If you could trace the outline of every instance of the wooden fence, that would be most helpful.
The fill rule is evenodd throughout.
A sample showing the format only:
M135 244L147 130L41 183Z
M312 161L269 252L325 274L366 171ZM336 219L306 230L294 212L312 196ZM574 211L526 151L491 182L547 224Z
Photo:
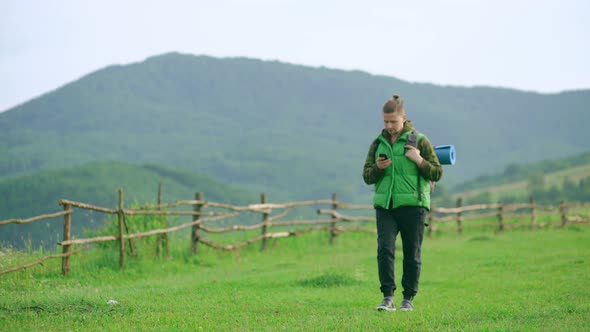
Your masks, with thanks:
M62 254L49 255L30 263L1 271L0 274L21 270L42 263L49 258L62 258L62 275L68 275L70 271L70 256L89 248L88 244L112 241L119 241L119 265L122 270L125 266L127 251L134 255L133 240L157 235L158 251L169 253L169 244L167 234L191 227L190 249L193 254L198 254L198 245L202 244L221 250L234 250L261 241L261 250L266 250L268 246L267 240L299 235L319 230L329 231L329 243L332 244L338 235L345 232L376 232L375 227L367 227L366 223L375 221L374 212L369 216L353 216L344 214L337 210L373 210L373 205L356 205L338 201L335 193L330 199L280 203L267 203L267 196L262 193L260 204L252 204L241 206L204 201L203 193L196 193L195 199L162 204L162 188L160 185L157 205L145 206L135 209L125 209L123 192L119 189L119 199L117 208L111 209L63 199L58 201L63 207L63 211L39 216L27 219L13 219L0 221L0 226L13 223L22 224L63 216L64 220L63 240L57 244L62 245ZM448 225L456 222L456 230L460 235L465 228L465 221L473 221L474 227L489 227L491 224L480 221L491 218L495 220L491 226L502 232L507 228L523 225L533 228L554 224L564 226L568 223L587 223L590 218L586 212L574 213L585 207L590 207L590 203L561 203L555 206L536 205L533 198L527 204L485 204L462 206L462 199L458 198L456 207L451 208L433 207L428 216L429 227L427 235L432 236L433 232L454 228ZM105 236L81 239L72 239L71 229L73 207L117 216L117 233ZM161 216L182 215L191 215L193 221L170 227L166 221L165 228L130 234L126 216L157 215ZM237 231L248 231L260 229L261 234L240 243L225 245L213 241L204 236L202 232L213 234ZM261 215L261 223L249 225L240 225L236 224L223 227L213 227L207 226L212 222L238 216L243 212L253 212ZM291 212L294 207L329 206L317 209L318 216L329 216L320 219L279 221ZM558 222L538 221L541 215L548 215L559 218ZM172 211L167 209L190 205L192 210L180 211ZM290 230L270 232L272 228L284 228L290 226ZM204 211L205 208L215 208L223 211ZM355 224L354 227L343 227L345 223ZM72 250L76 244L86 246ZM282 211L272 216L274 210ZM511 218L518 222L506 222Z

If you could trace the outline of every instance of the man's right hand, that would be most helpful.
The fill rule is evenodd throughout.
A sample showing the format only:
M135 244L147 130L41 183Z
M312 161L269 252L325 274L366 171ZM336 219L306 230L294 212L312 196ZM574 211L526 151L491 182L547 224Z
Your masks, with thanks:
M376 164L379 169L384 169L390 166L392 162L391 159L387 159L380 157L377 160Z

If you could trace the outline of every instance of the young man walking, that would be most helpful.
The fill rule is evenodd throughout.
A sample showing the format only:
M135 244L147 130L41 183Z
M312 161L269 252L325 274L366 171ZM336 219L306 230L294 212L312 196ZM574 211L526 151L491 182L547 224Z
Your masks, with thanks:
M396 288L394 266L396 237L400 232L403 248L403 273L402 277L403 297L399 310L406 311L413 310L413 298L417 293L421 267L421 248L426 218L430 205L430 196L432 183L441 180L442 168L432 145L425 135L416 131L406 115L402 98L395 95L383 105L384 129L371 145L364 165L363 176L365 183L375 185L375 192L373 202L376 212L376 219L378 238L377 254L380 289L383 294L383 302L376 307L377 310L392 311L396 310L393 298Z

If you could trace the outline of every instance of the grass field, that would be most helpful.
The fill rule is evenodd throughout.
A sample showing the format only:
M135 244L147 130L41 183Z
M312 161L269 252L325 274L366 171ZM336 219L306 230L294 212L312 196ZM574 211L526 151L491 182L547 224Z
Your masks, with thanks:
M41 266L0 276L0 331L89 331L102 330L145 331L502 331L590 331L590 227L584 225L539 230L514 230L498 234L480 231L467 232L462 235L444 234L424 241L423 266L420 289L413 312L378 312L373 309L381 300L377 278L375 234L342 234L333 246L327 245L327 234L321 233L279 240L277 246L264 253L258 252L258 244L235 253L218 252L205 246L195 258L179 248L173 250L173 258L162 261L145 258L139 262L130 261L125 272L117 271L117 253L102 258L97 251L73 258L71 276L60 276L59 259ZM401 275L401 258L399 249L396 264L398 285ZM0 257L0 262L6 262L13 253ZM109 305L108 300L116 300L119 304ZM397 306L402 297L396 297Z

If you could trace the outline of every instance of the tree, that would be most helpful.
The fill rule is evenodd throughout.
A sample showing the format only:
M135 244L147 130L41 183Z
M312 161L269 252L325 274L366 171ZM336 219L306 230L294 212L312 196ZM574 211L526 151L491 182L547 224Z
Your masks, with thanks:
M504 175L507 177L513 178L516 177L521 170L521 166L520 166L517 164L511 163L506 167L504 171Z
M527 187L529 194L534 195L538 192L543 191L545 186L545 177L543 173L538 171L530 174L529 173L528 182L528 187Z

